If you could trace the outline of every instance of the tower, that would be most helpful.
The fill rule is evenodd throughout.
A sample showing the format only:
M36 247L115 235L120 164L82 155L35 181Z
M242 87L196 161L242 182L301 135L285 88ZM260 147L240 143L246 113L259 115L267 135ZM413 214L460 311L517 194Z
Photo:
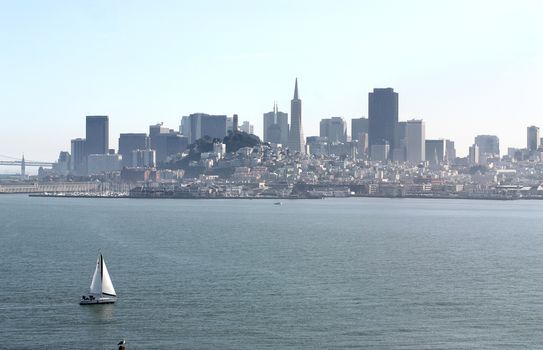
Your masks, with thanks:
M294 96L291 102L291 122L288 145L290 150L294 152L300 152L301 154L305 154L305 147L303 133L301 114L301 100L299 99L297 79L296 77L295 83Z
M373 145L381 145L387 143L390 145L390 150L392 150L396 147L398 116L399 111L398 100L398 94L391 88L376 88L368 96L369 139L370 147L370 150Z
M239 132L238 131L238 116L239 115L235 114L233 116L233 133Z
M535 126L531 126L527 128L527 149L530 151L535 151L539 148L540 144L540 129Z
M406 154L406 160L411 163L418 163L426 160L426 149L425 124L423 120L417 120L413 119L406 122L405 132Z
M25 161L24 154L22 155L21 166L21 176L24 180L26 174L25 173Z
M86 116L86 149L87 155L96 154L107 154L109 147L109 125L108 116Z

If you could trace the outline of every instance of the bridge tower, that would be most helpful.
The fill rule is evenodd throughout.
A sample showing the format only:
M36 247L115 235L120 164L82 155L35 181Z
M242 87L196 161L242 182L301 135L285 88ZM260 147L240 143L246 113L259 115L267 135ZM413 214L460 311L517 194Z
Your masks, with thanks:
M24 154L22 155L21 166L21 176L24 180L25 176L25 161Z

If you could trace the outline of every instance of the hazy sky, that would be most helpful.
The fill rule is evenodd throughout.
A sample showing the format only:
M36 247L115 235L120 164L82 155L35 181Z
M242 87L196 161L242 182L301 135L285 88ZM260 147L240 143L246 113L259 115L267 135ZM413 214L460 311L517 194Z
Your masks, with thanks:
M0 1L0 116L2 123L0 154L18 156L24 152L28 159L55 160L60 150L70 150L70 139L85 136L85 115L104 114L110 116L110 146L116 148L119 132L147 132L149 124L162 121L168 127L178 130L181 116L197 112L238 115L254 124L257 135L262 133L262 114L272 109L274 100L278 101L279 109L289 113L295 77L299 79L300 96L303 102L303 125L305 136L317 135L320 118L339 116L349 119L367 115L367 94L375 87L393 87L400 95L400 121L419 117L425 120L427 138L449 138L457 142L458 155L465 155L476 134L495 134L500 137L502 153L510 146L525 147L526 126L534 124L543 127L542 87L543 75L543 1L292 1L201 1Z

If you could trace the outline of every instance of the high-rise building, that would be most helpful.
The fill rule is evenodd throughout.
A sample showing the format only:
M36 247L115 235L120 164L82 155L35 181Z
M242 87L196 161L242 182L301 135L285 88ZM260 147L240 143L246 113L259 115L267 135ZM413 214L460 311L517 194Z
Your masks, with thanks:
M357 149L358 157L365 158L368 156L368 147L369 149L368 140L369 140L368 133L366 133L362 132L358 134L358 138Z
M56 165L55 170L62 175L66 175L70 172L71 168L71 157L70 153L65 151L61 151L59 154L59 157Z
M444 162L446 158L446 145L445 140L441 139L437 140L425 140L425 154L426 160L432 164L437 165Z
M306 142L309 152L309 154L317 156L328 155L329 153L329 146L326 138L325 138L318 136L310 136L306 138Z
M72 156L71 169L75 175L86 175L87 163L86 140L81 138L71 140L71 158Z
M426 159L425 150L425 124L423 120L417 120L413 119L406 122L405 134L406 150L406 161L412 163L418 163Z
M131 167L143 167L147 168L156 166L156 151L151 149L139 149L131 151Z
M239 129L244 132L250 134L254 134L254 126L247 121L244 121Z
M383 142L385 143L371 145L371 151L370 149L371 156L373 161L377 161L386 162L389 158L390 151L390 147L388 141Z
M500 157L499 138L494 135L479 135L475 137L475 143L479 148L479 153L480 157L484 156L485 157Z
M96 154L107 154L109 149L109 125L108 116L86 116L86 149L87 155Z
M120 171L122 167L122 156L119 154L89 154L87 162L88 166L88 174L104 174Z
M351 140L360 140L360 134L363 133L369 134L369 120L366 118L355 118L351 120Z
M187 137L189 137L190 131L190 117L188 116L183 116L181 120L181 123L179 129L180 133Z
M150 148L156 150L156 143L159 135L166 134L170 133L170 129L166 127L164 127L162 123L157 123L157 124L149 126L149 138Z
M480 148L477 144L473 144L473 145L469 147L469 154L468 158L470 166L471 165L478 165L480 162Z
M203 113L195 113L188 116L188 120L183 125L183 120L187 120L184 116L182 119L182 126L188 124L189 127L185 126L188 130L188 134L183 132L184 136L188 136L189 143L193 143L197 140L206 136L213 138L222 139L227 135L227 115L211 115ZM233 127L233 118L229 118L232 123L231 130ZM156 158L159 158L158 153Z
M235 132L233 133L238 132L239 128L239 123L238 116L239 115L235 114L233 116L233 124L232 131ZM251 133L252 135L252 132Z
M395 147L392 151L392 159L397 162L405 162L407 159L407 147L406 134L407 122L403 121L397 123L396 132L396 136Z
M446 162L451 163L452 163L455 161L456 157L456 152L455 145L454 141L448 140L446 140Z
M121 133L119 139L119 149L118 153L122 155L122 166L132 166L132 152L135 150L145 150L150 148L149 138L146 133Z
M535 151L539 148L540 144L540 131L539 127L533 126L531 126L527 128L527 149L530 151Z
M162 133L155 136L152 140L154 140L154 147L152 147L156 152L156 162L161 163L167 160L168 157L181 153L187 149L189 143L187 137L180 134L172 130L168 133Z
M274 108L272 112L264 113L263 118L263 130L264 142L268 142L272 143L281 144L284 146L287 146L289 138L289 132L288 113L280 112L278 109L277 104L274 104Z
M300 152L301 154L305 154L305 145L303 133L302 122L302 103L299 98L297 78L295 82L294 96L291 102L291 123L289 135L289 139L288 146L291 151L296 152Z
M320 137L326 137L329 143L345 143L347 140L347 127L346 123L343 118L339 117L331 117L333 118L322 119L320 123Z
M390 149L394 149L396 145L396 131L398 122L399 106L398 94L391 88L377 88L369 93L368 107L369 127L369 135L370 151L373 145L381 145L387 142Z

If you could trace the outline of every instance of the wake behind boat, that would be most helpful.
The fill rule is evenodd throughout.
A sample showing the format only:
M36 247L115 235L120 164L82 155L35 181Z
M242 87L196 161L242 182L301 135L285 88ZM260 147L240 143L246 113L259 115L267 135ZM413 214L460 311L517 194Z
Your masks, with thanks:
M98 304L114 303L117 298L116 294L104 260L102 254L99 254L90 287L90 293L86 296L82 296L80 303L81 305Z

